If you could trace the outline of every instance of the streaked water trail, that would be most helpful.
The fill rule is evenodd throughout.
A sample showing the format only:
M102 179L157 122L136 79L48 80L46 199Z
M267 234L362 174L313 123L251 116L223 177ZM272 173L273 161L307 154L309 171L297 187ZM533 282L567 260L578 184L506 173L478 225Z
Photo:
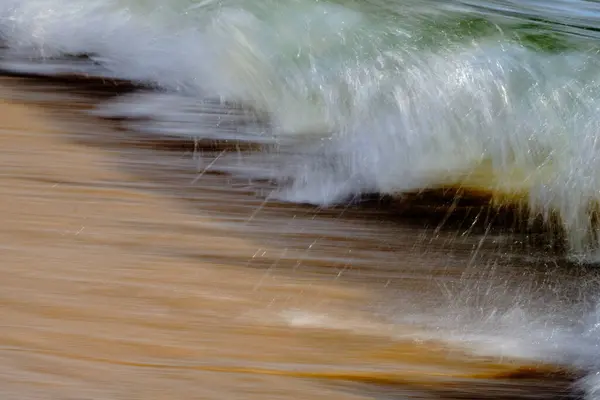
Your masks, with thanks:
M323 223L323 235L314 232L315 223L284 218L262 227L270 242L293 260L337 265L342 275L351 275L351 266L386 265L382 280L391 281L397 268L402 282L410 282L410 274L427 274L432 295L423 300L412 290L382 290L379 311L391 325L415 320L435 339L495 354L515 356L592 371L582 383L591 399L597 397L597 298L595 269L575 263L595 264L598 258L599 128L600 4L592 1L437 1L381 0L363 1L263 0L250 3L240 1L6 0L0 4L0 37L4 44L0 68L18 73L91 75L143 84L144 88L86 107L89 114L111 119L132 138L137 136L175 146L187 137L202 149L212 148L214 155L195 157L189 186L203 186L212 172L227 173L230 185L260 197L242 223L233 211L218 224L223 227L254 226L257 216L287 208L280 201L328 207L345 204L374 193L424 202L416 193L448 187L490 194L497 206L515 205L527 210L533 224L542 218L548 230L563 236L570 265L548 245L536 248L536 232L495 231L480 220L495 217L474 212L461 223L447 221L451 214L422 229L424 248L404 232L395 231L394 213L374 216L365 210L349 212L366 220L355 233L343 236L347 217ZM324 251L313 257L321 238L335 236L347 249L347 259ZM378 259L384 247L405 246L407 260ZM463 239L468 250L455 261L446 257L447 247ZM227 194L218 190L203 198L205 208L223 202ZM173 158L162 160L167 175L180 173ZM433 253L445 275L435 279L437 268L427 265ZM459 278L449 283L445 274L455 267ZM357 258L364 241L374 245ZM373 231L376 239L361 236L362 229ZM450 210L463 212L466 207L452 203ZM294 319L322 321L320 315ZM283 258L273 262L275 270L284 263ZM422 263L415 248L427 255ZM291 244L278 237L294 236ZM514 256L532 250L531 257ZM450 235L444 225L456 227Z

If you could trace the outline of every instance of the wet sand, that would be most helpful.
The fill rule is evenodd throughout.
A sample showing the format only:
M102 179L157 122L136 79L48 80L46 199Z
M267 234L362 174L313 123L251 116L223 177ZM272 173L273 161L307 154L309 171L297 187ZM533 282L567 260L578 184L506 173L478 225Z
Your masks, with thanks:
M376 210L349 208L325 210L289 205L265 204L250 184L219 175L198 173L215 155L208 152L197 157L187 150L170 148L160 141L142 141L112 123L81 114L95 101L68 87L3 79L0 92L0 155L1 261L0 385L3 399L315 399L418 398L563 398L573 378L556 366L533 365L524 359L475 356L466 350L427 340L414 340L420 327L392 322L381 310L398 295L396 307L434 309L439 302L440 282L467 282L466 272L476 281L486 271L468 269L474 262L485 265L485 257L498 257L502 236L461 241L456 232L445 233L436 228L397 224ZM531 285L549 280L547 273L530 273ZM532 263L519 270L520 276L539 267ZM481 255L473 256L474 245L482 249ZM523 257L503 254L507 260ZM503 279L515 272L502 272Z

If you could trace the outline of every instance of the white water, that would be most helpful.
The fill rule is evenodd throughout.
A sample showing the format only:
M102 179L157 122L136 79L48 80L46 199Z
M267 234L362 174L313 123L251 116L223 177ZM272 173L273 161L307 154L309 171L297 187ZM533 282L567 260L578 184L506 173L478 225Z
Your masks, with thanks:
M596 133L600 125L598 89L600 59L595 51L571 50L555 54L533 50L511 39L499 24L495 33L463 38L433 31L443 9L422 2L421 7L401 2L361 5L309 1L259 2L250 6L229 2L175 2L160 6L151 2L137 4L117 1L5 0L0 7L3 36L12 50L47 57L68 53L94 54L94 59L119 77L150 82L194 96L218 97L242 103L266 112L272 120L270 138L294 141L294 152L302 155L297 163L284 162L268 169L265 174L276 179L293 178L295 183L280 194L284 199L327 205L367 192L396 193L455 183L484 162L491 162L498 189L525 191L534 214L559 211L574 255L595 258L594 228L590 224L590 206L597 200L600 182L596 171L600 165ZM464 14L448 14L441 23L450 24ZM517 183L507 176L516 170L523 178ZM388 14L381 12L385 5L393 10Z
M536 49L514 39L518 20L508 19L499 10L594 26L600 11L592 2L554 2L542 8L537 1L520 8L512 2L477 3L475 10L429 2L387 1L372 2L312 1L207 1L27 0L3 0L0 6L0 35L10 49L6 59L27 56L48 58L68 54L89 54L113 76L155 84L170 93L135 97L132 105L125 99L103 112L153 116L149 130L214 137L224 131L208 129L207 116L186 114L187 124L179 131L183 119L173 114L202 99L218 98L243 104L269 117L269 123L228 130L226 138L267 143L270 151L246 156L223 168L255 178L271 178L286 183L273 197L322 205L334 204L363 193L379 192L393 194L456 183L487 162L493 167L491 189L523 191L533 214L558 212L574 257L596 260L599 255L594 238L599 229L591 224L590 209L600 197L600 147L600 58L595 40L565 35L566 46L561 52ZM507 323L506 333L519 326L523 334L511 336L517 353L529 349L532 357L548 357L598 371L598 311L564 325L552 321L538 324L539 314L530 315L516 306ZM455 24L479 15L489 15L491 29L473 33ZM600 383L593 376L584 382L592 399L598 397ZM492 329L486 326L484 332L495 331L501 322L490 317ZM479 339L506 341L478 332ZM555 30L581 33L582 27L570 30L562 26Z

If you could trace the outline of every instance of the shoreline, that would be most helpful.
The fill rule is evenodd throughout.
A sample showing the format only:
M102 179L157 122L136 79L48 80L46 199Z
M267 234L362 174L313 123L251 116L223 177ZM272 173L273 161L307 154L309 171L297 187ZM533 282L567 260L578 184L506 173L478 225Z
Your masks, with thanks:
M480 384L479 393L490 391L489 398L504 398L499 388L512 383L525 392L535 390L541 400L557 390L567 391L575 377L551 366L529 366L510 362L494 367L491 361L471 359L448 360L446 350L430 346L425 349L377 335L372 343L368 331L358 334L309 326L304 332L277 322L270 328L243 316L264 313L277 321L279 313L294 305L318 314L324 305L332 312L374 325L360 310L370 289L353 284L351 279L344 283L283 269L285 258L279 272L272 269L267 258L262 266L249 267L247 263L256 257L257 247L276 253L261 244L260 236L246 241L244 232L232 232L210 213L234 215L238 195L215 191L215 202L231 201L229 206L214 208L185 210L177 196L191 196L177 187L195 174L180 169L194 164L176 157L166 158L156 168L147 163L161 160L155 149L107 151L89 144L114 128L96 126L81 143L71 139L95 125L82 116L56 123L52 118L66 118L68 107L59 106L60 112L46 112L42 106L5 100L0 104L4 131L3 139L5 183L0 202L8 215L0 234L9 248L10 260L2 265L5 282L2 301L12 310L5 323L13 326L4 336L11 347L25 350L22 356L9 352L0 355L11 365L19 364L17 375L32 368L29 358L54 372L72 376L68 353L75 364L85 362L90 371L80 370L79 390L65 386L54 393L81 393L89 381L98 386L96 376L111 376L115 382L123 382L122 393L135 393L127 388L128 378L148 387L135 389L149 399L155 398L150 389L176 384L156 374L157 384L146 382L135 370L136 360L143 354L171 366L173 362L214 359L215 364L232 356L226 349L230 345L247 360L255 360L256 368L234 367L213 371L190 367L187 373L196 374L195 385L213 384L225 392L244 387L226 389L236 374L255 374L264 387L280 387L293 398L336 398L340 394L316 383L322 381L368 384L373 390L390 385L420 390L446 398L459 398L461 391ZM454 390L442 383L437 387L433 373L411 375L410 370L390 373L361 371L360 365L387 365L390 359L427 368L445 364L478 377ZM354 372L341 373L334 366L323 371L289 372L259 367L267 361L290 363L306 350L304 363L317 366L329 357L354 366ZM237 341L250 339L230 332L232 324L248 330L259 353L251 354ZM61 348L61 339L70 337L75 341L69 350L45 360L44 349ZM219 308L221 315L202 315L209 332L194 328L198 310ZM212 348L198 349L190 333L221 344ZM142 182L135 176L136 168L150 169L154 182ZM92 360L107 358L119 366L117 375ZM125 336L128 329L132 335L156 342L136 346ZM15 398L29 389L13 381ZM118 164L131 157L132 169L123 169ZM328 349L329 339L348 346ZM21 330L17 326L34 322L38 328ZM28 371L17 380L35 381ZM180 321L170 321L171 312L183 316ZM166 332L182 338L164 341ZM201 182L199 191L216 190ZM165 332L146 331L155 324ZM107 328L108 337L94 335ZM289 215L282 215L281 222L289 224ZM172 172L169 162L180 159ZM223 178L214 182L214 186L224 185ZM187 292L183 298L171 290ZM171 331L174 322L182 331ZM136 306L147 311L139 316ZM497 367L502 372L483 372ZM161 186L147 191L148 184ZM322 344L318 338L332 336ZM20 91L18 84L8 91ZM370 354L377 349L382 355ZM278 338L278 345L270 337Z
M452 230L457 223L461 225L466 221L471 221L477 230L483 232L491 228L508 233L517 233L533 237L532 246L540 246L552 251L553 256L569 257L566 231L562 227L559 216L551 215L546 222L543 215L533 216L527 201L523 198L523 189L516 188L505 190L493 189L500 184L482 184L487 176L492 176L484 165L473 177L467 177L465 181L456 185L444 186L406 193L399 195L365 194L353 202L352 207L361 207L367 210L386 208L394 219L406 219L406 223L427 224L438 224L443 228L447 223ZM47 83L73 88L99 100L103 100L140 91L153 90L151 85L85 73L68 73L54 74L47 72L31 72L3 69L0 65L0 75L21 79L26 84ZM244 144L214 141L208 139L199 141L181 136L170 136L128 131L126 127L116 126L117 129L127 131L128 144L151 149L182 152L239 150L240 148L259 149L261 145L248 143ZM122 121L127 121L126 117L101 116L95 118L118 124ZM350 204L343 203L327 207L333 209L348 208ZM88 59L84 56L76 58L84 63ZM69 59L62 60L56 61L68 65ZM286 207L285 203L276 206Z

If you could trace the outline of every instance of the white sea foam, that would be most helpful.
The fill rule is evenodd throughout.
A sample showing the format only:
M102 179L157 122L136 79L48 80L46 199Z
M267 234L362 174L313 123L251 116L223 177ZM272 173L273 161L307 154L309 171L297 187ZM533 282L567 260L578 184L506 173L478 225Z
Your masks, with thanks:
M396 193L454 183L485 162L490 162L498 180L517 169L526 182L508 183L526 190L534 213L560 212L574 253L589 254L594 235L590 233L590 205L596 201L600 187L597 133L600 122L598 111L599 56L579 51L556 54L538 52L506 39L502 32L486 37L428 45L418 44L427 27L427 18L405 7L390 20L369 10L332 3L307 1L259 2L249 6L234 2L174 2L158 7L153 3L89 0L5 0L0 7L1 32L12 51L46 57L64 54L91 54L94 60L119 77L155 83L166 89L240 102L267 113L272 121L271 138L294 141L297 162L274 165L267 175L295 182L279 195L284 199L329 205L364 192Z

